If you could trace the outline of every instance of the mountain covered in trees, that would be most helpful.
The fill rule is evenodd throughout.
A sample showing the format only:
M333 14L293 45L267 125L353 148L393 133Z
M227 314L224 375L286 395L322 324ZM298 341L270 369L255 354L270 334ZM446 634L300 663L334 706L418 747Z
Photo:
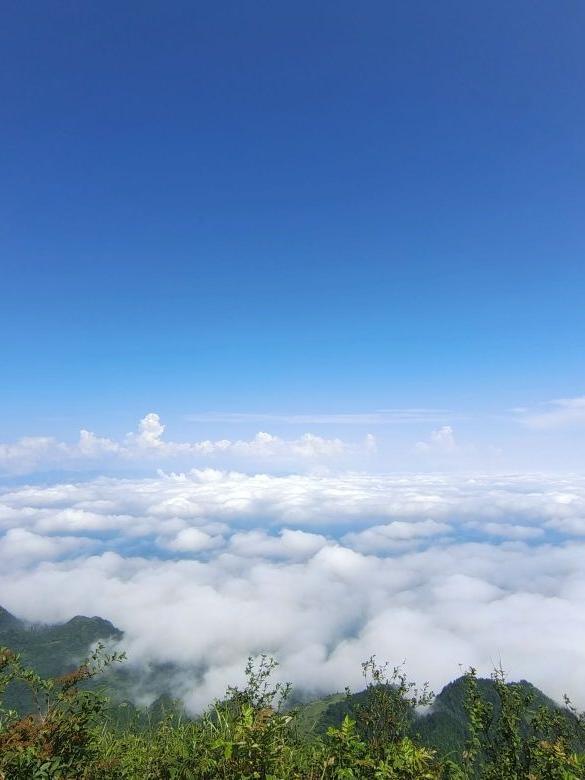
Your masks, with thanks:
M569 706L559 706L527 681L508 683L499 669L488 679L478 679L473 670L449 684L435 697L409 683L400 669L378 664L374 657L363 663L364 690L335 694L308 702L294 697L288 687L270 682L276 662L264 656L248 663L248 685L243 690L227 687L226 697L197 719L189 719L164 690L164 670L156 670L155 679L162 693L151 708L139 709L127 699L133 685L132 673L117 665L117 653L107 653L102 644L122 639L122 632L104 618L77 616L59 625L27 624L0 606L0 780L35 777L142 778L309 778L511 778L572 780L585 777L585 735L583 718Z

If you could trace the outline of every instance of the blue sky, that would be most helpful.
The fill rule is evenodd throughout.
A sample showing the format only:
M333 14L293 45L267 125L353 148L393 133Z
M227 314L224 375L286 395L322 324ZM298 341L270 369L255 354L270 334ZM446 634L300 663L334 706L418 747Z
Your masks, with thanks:
M65 620L76 614L103 615L121 627L131 663L168 663L208 670L200 681L190 669L177 689L193 711L220 695L250 653L277 653L285 679L318 693L360 685L360 662L372 654L408 665L409 678L429 681L436 690L470 664L487 674L498 657L513 677L529 679L559 700L565 691L585 707L585 477L585 280L583 212L585 201L585 7L582 1L402 2L22 2L3 4L0 80L0 592L3 606L29 620Z
M419 407L451 410L444 421L417 423L412 433L376 431L377 436L414 444L445 423L488 446L530 452L535 442L503 417L511 409L582 396L585 337L584 190L584 10L581 2L536 3L409 2L386 3L71 3L9 4L2 24L0 247L2 270L0 423L3 441L29 434L73 438L82 427L119 439L148 412L159 412L175 440L252 436L258 422L187 420L206 412L302 415ZM347 425L324 422L297 426L329 437L343 434ZM551 441L558 453L576 445L571 427ZM260 426L285 437L291 425L281 420Z

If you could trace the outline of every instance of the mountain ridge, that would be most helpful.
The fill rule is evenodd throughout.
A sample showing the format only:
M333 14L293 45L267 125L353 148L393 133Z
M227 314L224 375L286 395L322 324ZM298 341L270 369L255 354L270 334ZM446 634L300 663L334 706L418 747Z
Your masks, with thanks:
M66 621L55 624L27 623L0 606L0 643L21 654L23 662L45 677L55 677L73 670L87 655L92 645L99 641L121 640L124 633L109 621L98 616L77 615ZM465 708L465 678L461 676L446 684L435 697L428 711L415 716L410 725L410 732L424 744L435 749L441 754L461 754L467 737L468 717ZM345 715L354 716L367 695L366 690L349 694L333 693L307 701L298 700L292 705L299 712L299 727L306 735L323 733L331 726L338 727ZM114 699L138 714L138 709L129 701L122 698L133 689L133 674L123 668L110 672L105 681ZM542 706L552 711L563 713L565 717L572 718L572 714L525 679L517 683L508 683L521 687L523 693L531 697L536 707ZM23 713L32 710L32 703L22 688L16 686L4 693L5 703ZM155 675L159 695L149 710L149 719L163 717L165 708L159 702L172 702L169 692ZM491 679L479 678L477 684L482 695L497 707L497 696L494 683ZM158 677L165 673L161 670Z

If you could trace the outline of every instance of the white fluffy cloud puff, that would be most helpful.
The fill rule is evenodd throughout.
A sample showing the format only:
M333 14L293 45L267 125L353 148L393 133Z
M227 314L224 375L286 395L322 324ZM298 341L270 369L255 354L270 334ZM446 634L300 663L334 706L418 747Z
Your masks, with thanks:
M157 413L148 413L139 422L137 431L129 433L119 441L100 436L82 428L77 441L65 442L47 436L25 437L13 443L0 443L0 474L25 474L49 468L81 468L108 464L123 465L169 462L174 463L192 463L212 459L222 459L237 463L276 463L283 465L315 464L342 461L352 456L364 456L376 452L376 440L372 434L367 434L363 440L356 442L347 442L337 438L328 438L307 432L296 438L287 439L262 431L249 439L229 439L186 441L180 442L164 439L165 427Z

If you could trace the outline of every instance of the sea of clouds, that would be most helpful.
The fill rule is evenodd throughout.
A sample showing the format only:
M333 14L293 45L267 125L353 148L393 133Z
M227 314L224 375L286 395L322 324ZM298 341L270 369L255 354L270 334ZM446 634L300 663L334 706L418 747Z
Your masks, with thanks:
M123 630L130 664L171 663L184 672L175 676L175 691L195 711L223 692L227 683L240 681L246 655L268 651L280 660L282 677L314 694L360 685L360 662L373 653L396 664L405 661L408 675L419 682L429 680L435 691L471 664L485 674L500 661L513 678L527 678L558 699L566 690L578 704L585 706L585 478L541 475L377 475L340 472L275 475L203 468L142 478L99 477L24 485L9 484L0 489L0 603L19 616L34 621L63 621L77 614L104 616Z

